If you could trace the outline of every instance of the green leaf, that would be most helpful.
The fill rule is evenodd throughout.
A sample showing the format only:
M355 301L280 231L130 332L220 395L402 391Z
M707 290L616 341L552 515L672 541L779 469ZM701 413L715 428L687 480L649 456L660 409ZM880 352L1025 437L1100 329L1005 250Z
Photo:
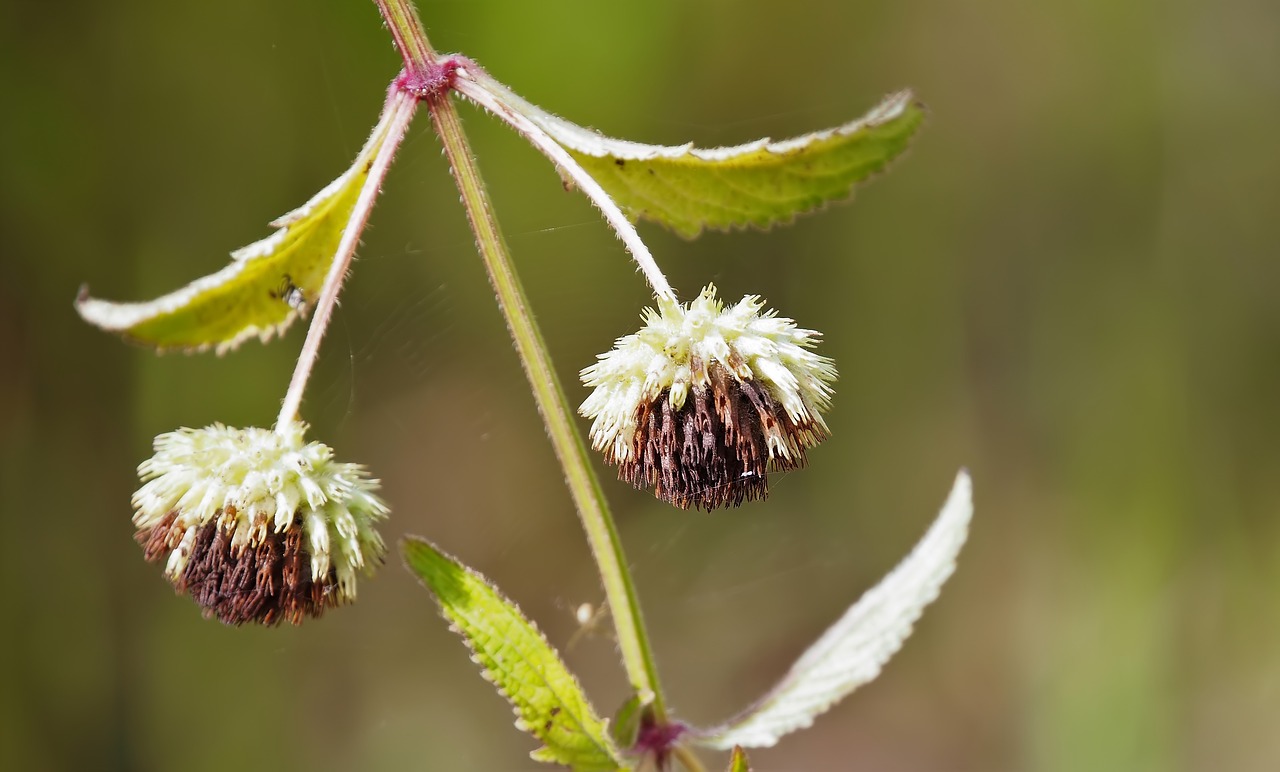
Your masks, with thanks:
M746 712L719 728L695 733L697 743L719 749L772 746L785 734L811 725L813 720L859 686L876 678L885 662L902 646L925 607L937 597L941 587L954 571L956 557L965 542L972 513L971 482L966 472L961 471L937 519L911 552L898 566L867 592L799 658L782 681Z
M494 97L502 108L521 113L565 148L598 182L630 218L656 221L687 237L697 236L704 227L723 230L752 226L767 228L851 195L856 185L869 179L905 151L926 113L909 90L891 95L863 117L843 125L778 142L762 139L738 146L709 149L695 148L692 143L678 146L649 145L607 137L553 115L528 102L478 68L468 68L466 76Z
M271 236L233 252L231 263L215 273L203 277L174 292L147 302L117 303L90 297L84 287L76 301L77 312L89 323L158 350L203 351L213 346L219 354L234 348L253 335L265 341L282 332L297 318L306 313L320 290L360 191L369 173L372 159L385 139L393 111L387 111L351 167L302 206L270 223L277 230Z
M640 695L634 693L616 712L610 726L611 737L619 748L630 748L636 743L643 713L646 706Z
M567 149L612 196L630 218L656 221L687 237L696 237L704 227L723 230L750 225L762 228L791 221L798 214L813 211L832 201L850 197L856 185L882 170L907 147L925 114L908 91L889 97L865 118L838 127L779 142L762 140L735 147L702 150L694 147L658 148L629 155L611 151L599 156L586 150Z
M728 772L751 772L749 761L745 752L742 747L735 745L733 748Z
M534 736L545 744L530 755L534 760L565 765L575 770L616 770L624 768L604 722L596 715L575 678L537 628L482 575L466 567L423 539L406 538L402 549L408 566L434 594L444 615L467 642L488 680L492 681L512 705L517 716L516 726Z

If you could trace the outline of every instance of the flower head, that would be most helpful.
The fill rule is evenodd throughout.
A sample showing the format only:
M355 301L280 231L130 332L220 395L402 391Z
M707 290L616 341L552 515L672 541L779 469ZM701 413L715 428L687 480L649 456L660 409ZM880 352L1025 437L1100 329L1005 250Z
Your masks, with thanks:
M318 442L304 443L305 424L293 423L273 431L259 428L235 429L218 424L202 429L182 429L156 437L155 455L138 466L143 485L133 496L134 523L147 560L154 562L168 552L165 573L179 592L189 592L205 613L229 624L290 622L294 624L355 598L358 572L369 572L385 555L385 546L372 525L389 511L373 492L378 486L359 465L333 462L331 448Z
M619 469L619 477L640 488L652 487L656 496L681 508L700 507L707 510L767 496L767 470L789 470L805 465L805 452L830 434L820 413L829 407L836 371L831 360L812 351L821 335L765 309L759 296L748 296L727 310L717 298L714 285L707 285L698 298L684 306L671 302L643 312L644 328L617 341L614 348L580 373L584 384L595 389L578 410L593 422L590 434L593 446Z

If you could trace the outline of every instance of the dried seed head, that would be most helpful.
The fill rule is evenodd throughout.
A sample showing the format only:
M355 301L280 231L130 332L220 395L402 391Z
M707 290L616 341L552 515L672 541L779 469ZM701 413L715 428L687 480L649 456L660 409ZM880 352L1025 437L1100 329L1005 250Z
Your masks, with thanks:
M167 554L165 574L179 592L189 592L206 614L231 625L252 622L270 625L286 620L295 624L355 598L358 572L367 573L384 558L385 546L372 525L389 511L373 492L378 486L359 465L333 462L331 448L318 442L304 443L305 425L295 423L273 431L258 428L236 429L217 424L200 430L185 428L156 437L154 456L138 466L143 485L133 496L134 523L147 560L154 562Z
M711 509L766 497L768 470L789 470L805 465L805 452L830 434L820 413L829 407L836 371L831 360L812 351L821 335L765 309L759 296L748 296L728 309L717 299L714 286L708 285L696 300L683 306L673 303L643 311L644 328L617 341L614 348L580 373L584 384L595 389L578 410L593 422L590 434L593 446L619 469L619 477L640 488L653 488L656 496L679 507Z

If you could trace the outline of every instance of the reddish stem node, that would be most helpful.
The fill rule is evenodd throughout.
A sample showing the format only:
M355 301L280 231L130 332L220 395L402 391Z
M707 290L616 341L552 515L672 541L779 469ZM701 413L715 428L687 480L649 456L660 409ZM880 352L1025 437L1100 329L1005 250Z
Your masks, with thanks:
M398 90L414 96L420 101L431 101L445 95L455 87L457 71L467 63L463 57L450 56L428 63L422 71L404 69L394 81L394 87Z
M659 722L650 714L643 718L632 750L640 756L651 756L659 770L667 770L671 755L678 741L689 730L686 725L677 721Z

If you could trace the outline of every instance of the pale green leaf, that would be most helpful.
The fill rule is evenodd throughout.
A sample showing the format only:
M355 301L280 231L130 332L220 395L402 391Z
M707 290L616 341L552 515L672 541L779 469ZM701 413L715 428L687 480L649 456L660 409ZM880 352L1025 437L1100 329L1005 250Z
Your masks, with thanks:
M147 302L117 303L90 297L83 288L75 306L85 321L130 340L162 350L202 351L212 347L221 354L254 335L264 341L284 331L293 320L306 313L318 294L374 157L385 139L392 112L388 111L350 168L301 206L270 223L276 230L271 236L233 252L230 264L171 293Z
M965 542L972 513L971 483L967 473L961 471L938 518L910 554L876 586L867 592L798 659L784 679L756 704L724 726L696 734L698 743L716 748L773 746L782 735L811 725L814 719L859 686L873 679L910 634L924 607L934 600L954 569L956 556Z
M776 142L764 139L732 147L704 149L688 144L676 146L650 145L607 137L553 115L528 102L477 68L470 68L466 75L495 97L501 107L521 113L564 147L598 182L630 218L656 221L687 237L697 236L704 227L723 230L749 226L767 228L851 195L856 185L869 179L905 151L924 118L924 109L908 90L891 95L863 117L840 126Z
M446 619L465 638L484 674L511 703L517 716L516 725L545 744L530 755L536 760L565 765L575 770L615 770L624 768L604 722L597 716L574 677L535 625L524 617L515 604L498 592L487 579L421 539L409 538L402 544L407 565L434 594Z
M733 746L728 772L751 772L749 761L747 756L742 746Z

